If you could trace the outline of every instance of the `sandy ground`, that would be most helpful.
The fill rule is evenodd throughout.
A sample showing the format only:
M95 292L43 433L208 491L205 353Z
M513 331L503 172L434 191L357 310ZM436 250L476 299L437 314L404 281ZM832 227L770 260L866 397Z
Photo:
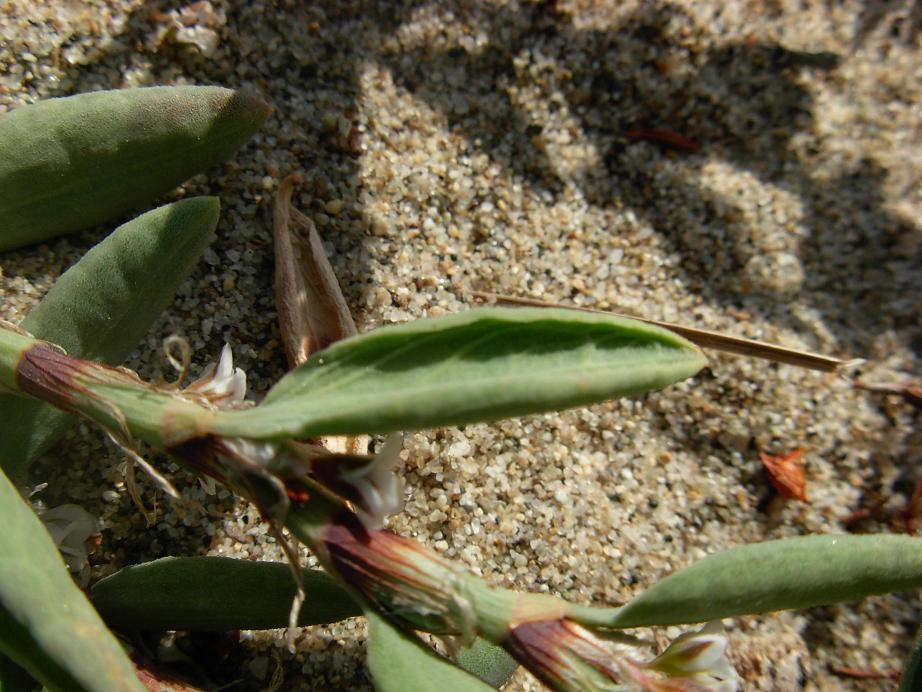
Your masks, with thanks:
M922 68L907 3L750 1L714 2L269 2L214 3L215 15L198 19L207 50L162 35L174 2L0 2L0 109L88 90L163 84L220 84L259 93L275 106L273 118L232 163L194 179L174 195L218 194L224 205L216 243L128 364L149 377L168 373L159 342L173 332L188 338L202 367L229 341L257 399L285 369L272 298L271 204L279 176L297 168L306 175L298 203L317 223L360 329L468 309L472 289L620 310L869 361L861 374L877 380L919 370L922 232ZM845 527L845 515L878 502L894 514L907 505L922 456L917 414L900 401L853 391L844 379L715 353L709 371L663 392L554 415L410 434L406 439L407 508L389 524L498 584L600 605L624 602L667 573L713 552L746 542L799 534L895 530L887 516ZM146 501L162 513L149 529L124 491L119 454L84 424L34 470L45 502L77 501L101 519L104 529L93 572L98 577L125 565L174 553L282 559L253 510L225 494L206 498L194 480L173 468L175 484L207 505L209 516L180 519L156 489L142 480ZM833 673L835 665L878 672L898 669L922 616L917 593L828 608L727 621L736 664L749 689L879 689L893 682L856 680ZM359 621L305 630L292 657L278 632L243 633L239 643L180 637L215 683L239 681L234 689L261 689L278 673L284 689L365 689L364 625ZM115 224L0 257L0 318L19 321L63 271ZM766 514L771 493L758 456L804 448L810 500ZM637 129L679 133L682 148L635 138ZM520 672L508 689L535 689L535 681ZM679 630L654 632L660 645Z

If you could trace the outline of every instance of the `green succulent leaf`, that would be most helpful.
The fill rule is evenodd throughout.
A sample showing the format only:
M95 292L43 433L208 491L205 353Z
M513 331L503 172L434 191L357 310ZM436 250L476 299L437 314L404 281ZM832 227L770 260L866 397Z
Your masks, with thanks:
M207 244L212 240L221 207L215 197L196 197L163 206L148 212L121 226L89 252L59 278L41 302L33 309L20 326L37 337L60 345L72 356L116 365L121 363L137 345L155 319L171 301L179 285L191 274ZM58 440L75 418L47 404L8 395L0 395L0 419L3 423L3 433L0 437L0 466L13 478L21 478L31 463Z
M696 347L671 332L630 319L564 310L486 308L443 318L436 318L385 328L338 342L284 377L261 406L242 410L211 410L120 374L95 371L92 366L62 356L32 355L30 368L38 370L27 377L25 392L60 402L59 388L67 387L67 405L105 426L126 424L132 435L157 448L168 450L207 434L279 441L322 435L398 431L490 420L581 405L659 388L694 374L707 362ZM0 385L15 393L23 390L21 359L37 342L0 328ZM33 380L49 375L52 369L60 379L52 391Z
M297 438L321 434L351 434L420 429L498 419L587 404L627 395L658 389L695 374L707 363L698 348L669 331L624 318L562 309L519 308L483 308L451 316L427 319L380 329L333 344L284 377L255 410L218 412L211 426L213 433L265 439Z
M177 184L229 157L260 127L272 110L261 100L219 87L176 86L105 91L43 101L0 115L0 250L30 244L99 224L137 207L174 188Z
M899 686L899 692L917 692L922 689L922 627L920 627L911 651L904 666Z
M366 613L368 620L368 665L377 690L381 692L430 692L434 690L450 690L454 692L482 692L495 689L437 654L414 635L397 628L381 615L369 609Z
M0 655L6 655L50 689L71 692L99 692L144 691L129 659L70 576L58 550L39 519L23 500L7 477L0 472L0 517L4 527L0 534L0 568Z
M22 668L7 657L0 654L0 692L34 692L42 687L39 683Z
M237 559L199 556L195 557L168 557L151 562L127 567L97 583L92 589L91 600L106 622L115 629L148 630L223 631L237 629L269 629L286 627L296 588L289 566L283 563L253 562ZM300 611L299 624L303 626L330 623L362 614L361 608L331 577L318 570L303 570L306 599Z
M468 646L460 648L453 657L457 664L491 686L499 688L508 682L519 666L518 662L503 649L478 637Z
M601 626L630 627L701 622L719 618L789 609L799 609L861 599L868 596L922 587L922 539L898 535L821 535L774 540L738 547L706 558L662 580L612 615L599 610L594 618L588 611L584 614Z

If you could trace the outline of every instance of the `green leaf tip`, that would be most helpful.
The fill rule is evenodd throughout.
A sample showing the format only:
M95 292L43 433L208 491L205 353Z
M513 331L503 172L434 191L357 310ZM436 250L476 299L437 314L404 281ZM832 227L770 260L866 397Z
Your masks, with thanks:
M108 624L118 629L137 630L224 631L238 629L268 629L286 627L296 588L290 567L284 563L257 562L228 558L199 556L195 557L169 557L143 564L126 567L94 585L91 595L92 602ZM330 576L318 570L302 570L307 599L300 611L299 626L326 624L362 614L361 608Z
M451 690L455 692L484 692L495 689L436 653L412 633L401 630L376 611L369 609L366 613L368 621L368 664L376 689L380 692L429 692L433 690Z
M774 540L738 547L703 559L659 582L615 613L608 621L611 627L630 627L689 623L747 614L756 614L787 609L798 609L856 600L869 596L922 587L922 539L899 535L821 535Z
M258 408L239 412L221 412L215 416L212 432L249 438L280 439L326 434L380 433L486 421L578 406L661 388L697 373L707 362L698 348L675 334L638 321L606 315L563 310L528 308L481 308L458 314L386 327L335 343L280 380Z
M921 626L916 634L916 638L909 655L904 665L899 685L899 692L916 692L922 688L922 628Z
M114 692L144 690L134 673L133 667L120 645L104 625L98 615L69 575L59 552L41 522L4 474L0 473L0 515L4 528L0 533L0 634L0 655L5 654L50 689L78 692Z
M508 654L505 650L478 637L470 645L463 647L456 652L453 657L457 664L480 679L492 686L498 688L506 684L519 667L518 662Z
M221 87L177 86L95 92L38 102L0 115L0 250L31 244L105 222L168 191L193 175L226 159L254 134L272 110L260 99Z
M72 356L119 366L138 344L153 322L172 300L176 291L197 266L203 250L212 241L219 217L220 205L216 197L194 197L159 207L123 224L59 277L48 293L19 325L38 338L60 345ZM0 466L13 478L21 478L33 461L57 441L74 418L40 401L0 394L0 418L4 427L0 440Z

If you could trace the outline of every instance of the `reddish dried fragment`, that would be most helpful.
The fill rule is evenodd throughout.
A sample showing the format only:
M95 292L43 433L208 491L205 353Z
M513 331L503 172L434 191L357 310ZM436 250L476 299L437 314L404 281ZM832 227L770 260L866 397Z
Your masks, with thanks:
M656 128L644 128L622 131L621 136L625 138L649 142L687 151L696 151L700 149L700 145L696 142L685 136L676 132L664 129Z
M889 670L872 670L860 669L832 664L830 666L831 672L837 675L856 679L875 680L899 680L902 673L899 669Z
M922 526L922 477L920 477L906 506L902 513L906 532L911 535L917 534Z
M195 692L201 688L182 679L173 672L155 664L142 655L136 653L132 656L135 673L143 686L150 692Z
M310 492L304 488L297 485L292 482L288 482L285 487L287 497L291 502L299 504L306 504L310 499Z
M768 474L769 480L781 496L787 499L795 499L802 502L808 502L805 473L803 463L803 448L798 448L788 454L777 456L761 453L760 458Z

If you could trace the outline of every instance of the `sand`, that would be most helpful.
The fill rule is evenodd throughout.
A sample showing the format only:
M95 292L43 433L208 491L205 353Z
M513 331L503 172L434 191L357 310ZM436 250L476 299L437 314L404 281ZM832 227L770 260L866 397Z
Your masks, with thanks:
M220 84L262 95L276 110L262 131L229 164L196 177L166 199L205 193L222 197L218 236L197 270L127 363L147 378L171 374L159 346L174 332L188 338L200 369L229 341L257 400L285 371L272 293L271 205L280 176L299 169L307 180L295 201L317 224L360 330L471 308L470 291L482 290L627 312L869 362L856 374L880 381L919 371L922 237L922 72L909 3L755 1L705 2L269 2L216 3L178 34L167 32L174 3L12 1L0 5L0 110L83 91L161 84ZM841 377L712 352L708 371L662 392L557 414L406 435L407 510L388 524L497 584L594 604L621 604L675 569L737 544L800 534L891 531L914 488L922 455L917 413L900 400L856 391ZM127 495L120 468L124 459L89 425L80 425L34 469L33 483L50 483L36 498L47 505L75 501L101 519L102 543L93 558L94 580L126 565L167 555L209 554L278 561L282 555L253 509L223 492L207 497L194 479L160 459L186 497L202 500L209 515L179 517L151 482L140 480L146 502L161 513L150 529ZM750 690L878 689L893 682L857 680L834 672L835 666L881 672L898 670L922 616L917 593L805 611L727 620L733 660ZM363 622L305 629L292 656L279 631L242 633L225 658L209 654L215 638L178 636L214 682L259 690L280 679L282 689L367 689ZM0 319L19 321L63 271L109 231L114 224L0 256ZM809 500L768 511L772 494L758 455L804 448ZM846 515L879 502L891 513L846 527ZM537 689L535 681L520 671L507 689ZM642 632L661 646L680 630ZM668 132L672 143L650 141L652 128Z

